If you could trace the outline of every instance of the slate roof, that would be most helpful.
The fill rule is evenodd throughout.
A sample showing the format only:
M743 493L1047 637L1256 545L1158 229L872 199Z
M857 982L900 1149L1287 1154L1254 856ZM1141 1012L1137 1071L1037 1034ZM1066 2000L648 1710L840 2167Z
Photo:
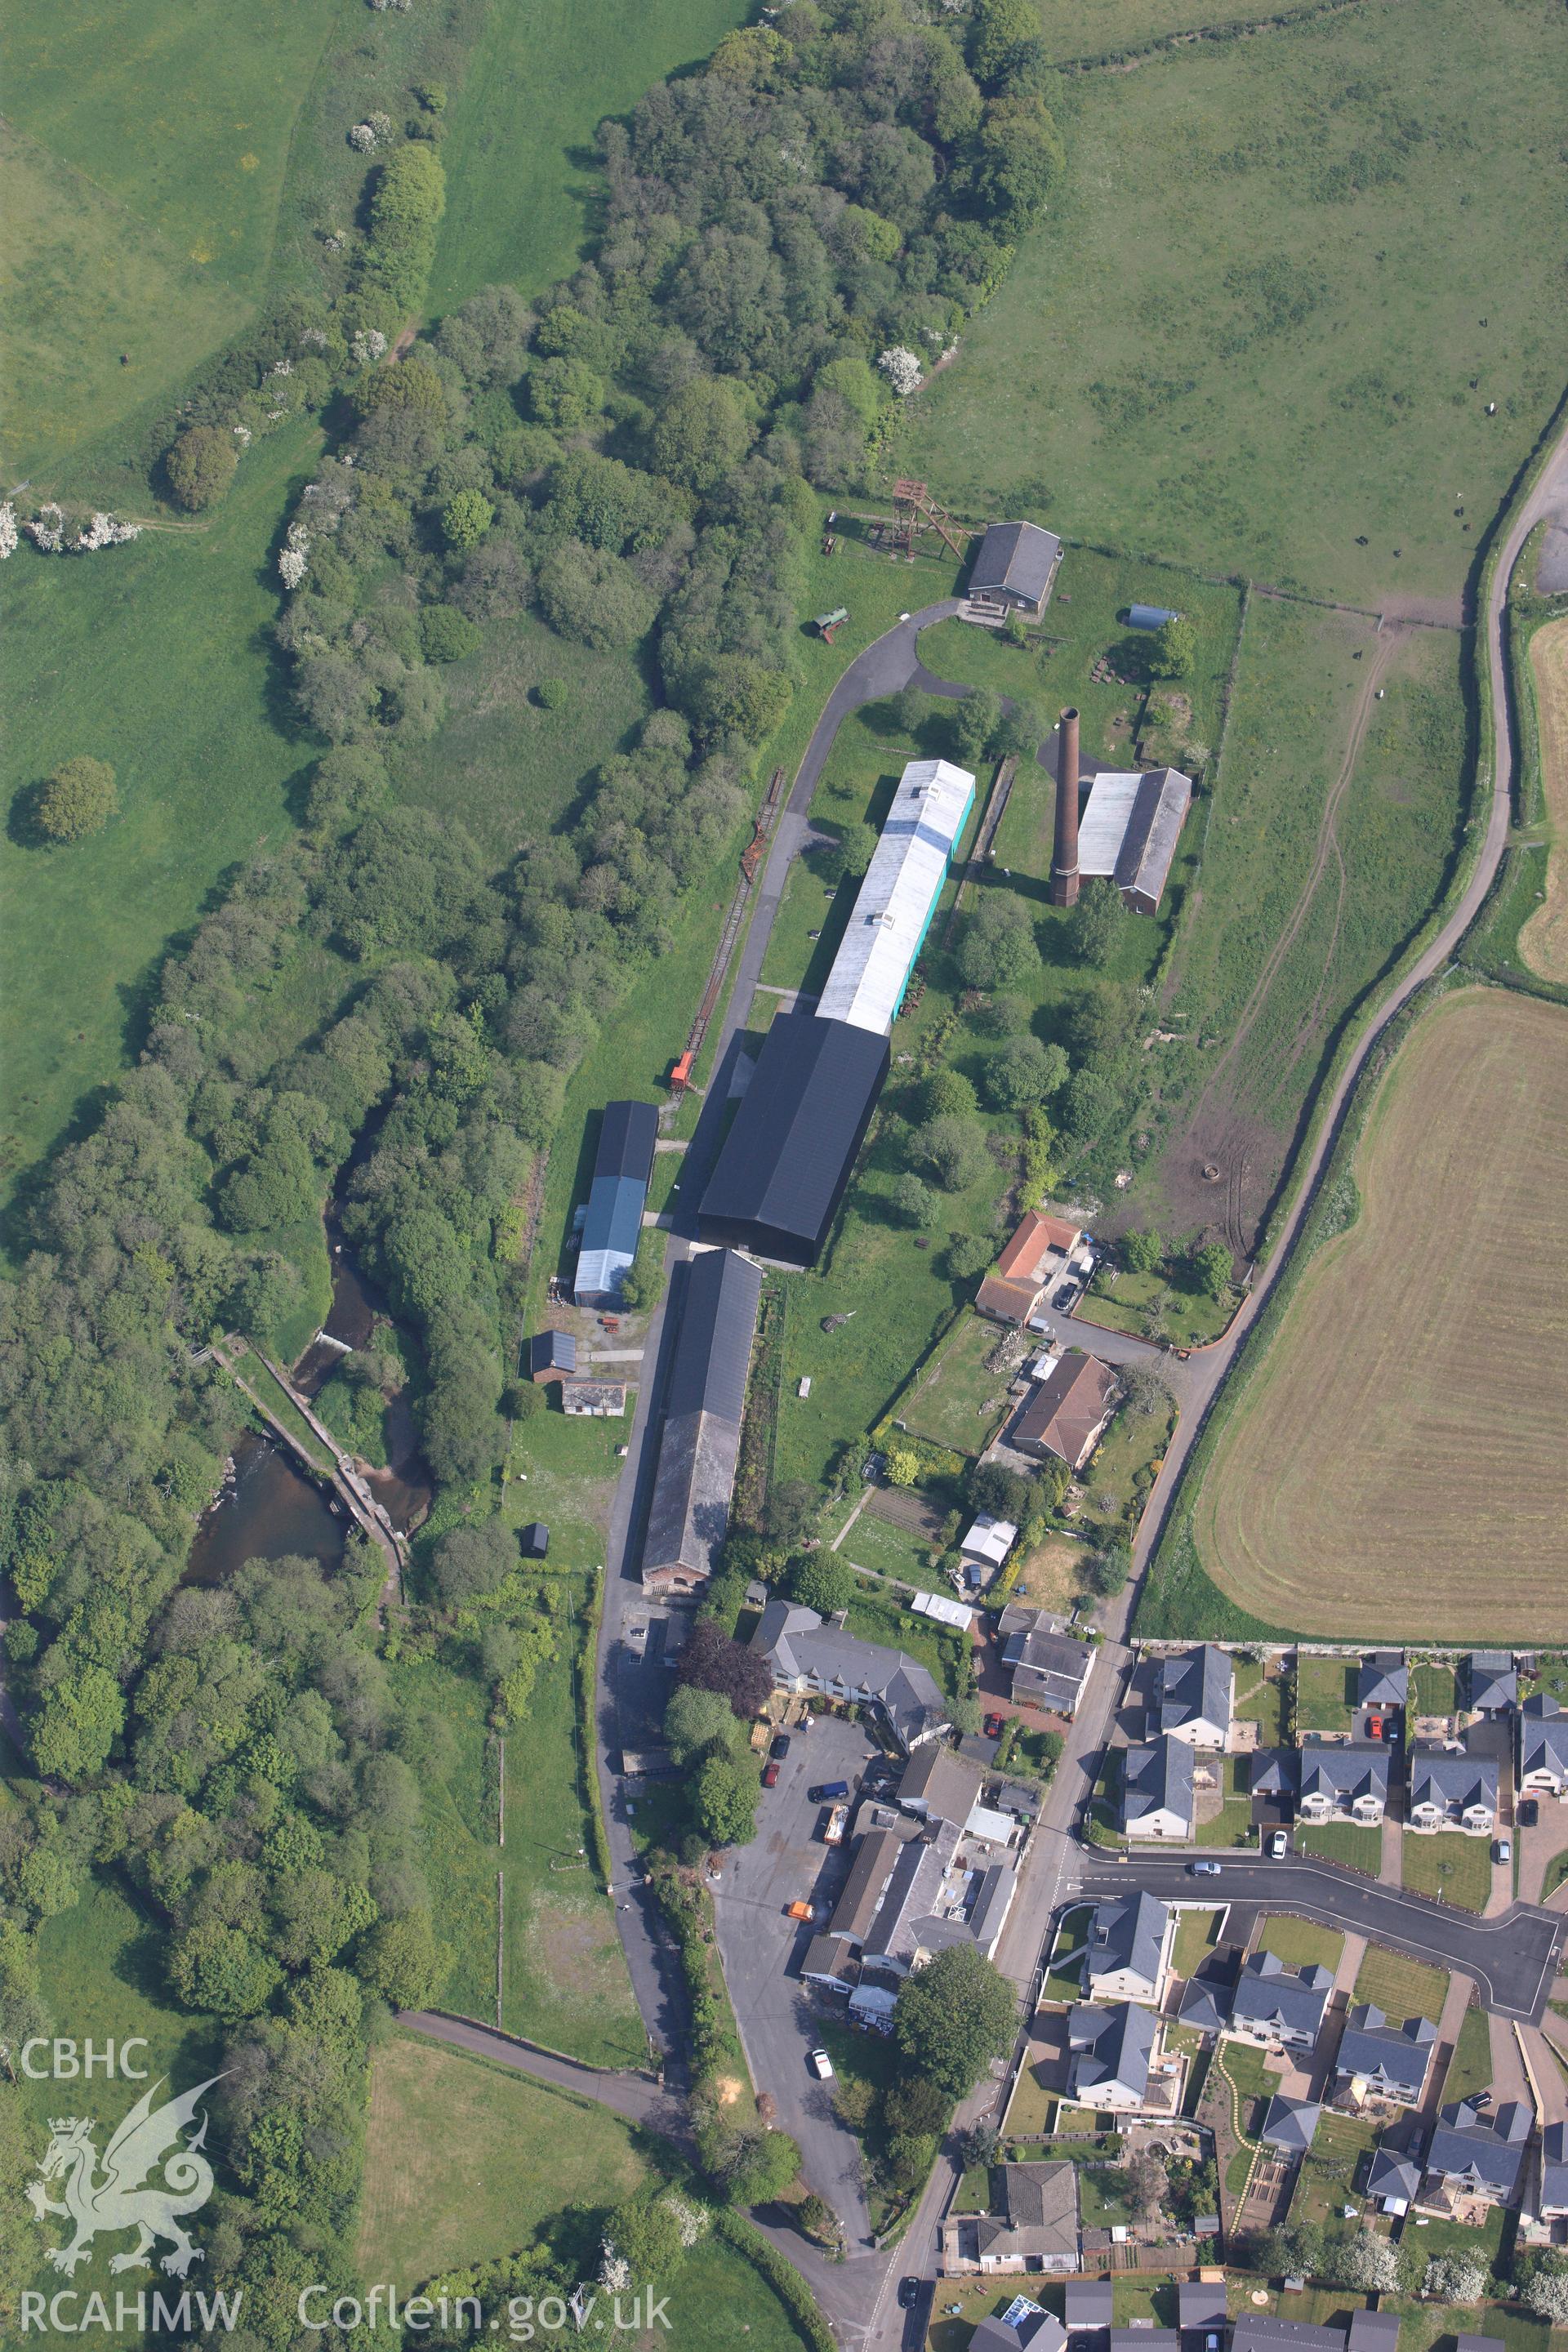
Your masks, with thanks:
M1199 2032L1219 2032L1228 2021L1234 1988L1228 1979L1200 1974L1192 1978L1184 1988L1178 2015L1182 2023Z
M1153 1993L1156 1989L1170 1917L1169 1906L1142 1891L1124 1902L1099 1903L1091 1916L1088 1948L1087 1978L1129 1970Z
M1373 1796L1386 1808L1389 1789L1390 1769L1387 1748L1383 1742L1355 1742L1341 1745L1315 1743L1300 1750L1298 1801L1321 1793L1335 1805L1353 1802L1358 1796Z
M1021 2315L1016 2325L1008 2325L1003 2315L990 2315L979 2323L970 2341L970 2352L1063 2352L1068 2341L1065 2326L1051 2314L1038 2308ZM995 2247L987 2242L984 2251L994 2253Z
M1123 2001L1105 2006L1085 2003L1074 2004L1068 2016L1068 2095L1090 2105L1116 2090L1141 2103L1146 2096L1158 2022L1151 2011L1136 2002Z
M1194 1753L1184 1743L1166 1736L1151 1745L1128 1747L1123 1760L1122 1823L1126 1830L1157 1811L1169 1811L1191 1828L1194 1821Z
M1264 2118L1261 2136L1264 2143L1289 2155L1302 2153L1311 2146L1321 2113L1321 2105L1277 2094L1270 2098Z
M1489 2120L1468 2102L1443 2106L1426 2152L1427 2170L1488 2193L1496 2203L1511 2203L1515 2198L1531 2126L1531 2115L1519 2102L1505 2102Z
M643 1549L644 1582L661 1570L707 1577L727 1533L751 1355L762 1289L761 1268L728 1250L702 1252L678 1269L671 1287L670 1310L678 1318L658 1445L658 1465Z
M854 1024L793 1011L775 1015L702 1196L699 1222L704 1237L753 1246L766 1256L810 1263L820 1251L869 1123L889 1066L887 1036Z
M1207 1643L1163 1658L1160 1665L1157 1700L1159 1730L1164 1734L1198 1721L1215 1724L1223 1734L1229 1725L1234 1673L1230 1655L1215 1645Z
M1297 1970L1289 1969L1274 1954L1265 1949L1249 1954L1240 1972L1232 2003L1231 2023L1263 2031L1277 2027L1290 2033L1316 2038L1333 1982L1331 1971L1318 1964Z
M1362 1658L1358 1675L1357 1704L1361 1706L1405 1706L1408 1696L1408 1671L1403 1652L1379 1650Z
M1521 1778L1541 1771L1559 1780L1568 1779L1568 1716L1563 1713L1554 1698L1545 1693L1533 1694L1521 1709L1520 1759Z
M1499 1767L1494 1758L1468 1754L1458 1756L1443 1752L1417 1749L1410 1767L1410 1811L1431 1801L1445 1812L1463 1811L1472 1805L1482 1805L1495 1813L1499 1792Z
M905 1654L859 1639L825 1622L816 1611L775 1599L763 1611L749 1644L768 1657L779 1687L803 1683L837 1698L877 1705L901 1744L908 1749L945 1725L944 1703L939 1688L927 1668Z
M999 1620L998 1631L1003 1636L1002 1664L1013 1675L1024 1672L1029 1695L1055 1711L1070 1716L1075 1711L1092 1664L1094 1646L1065 1636L1051 1618L1037 1612L1032 1624L1018 1621L1012 1629Z
M1078 2243L1079 2207L1077 2167L1067 2161L1035 2161L1002 2165L1002 2210L1011 2226L1049 2238L1051 2244L1037 2251L1076 2252Z
M1022 520L994 523L985 531L973 566L968 584L969 593L1005 589L1037 604L1045 596L1061 556L1062 543L1053 532Z
M963 1823L980 1799L983 1784L980 1773L949 1748L930 1741L910 1756L904 1767L897 1790L898 1802L907 1810L922 1813L925 1819Z
M1223 2282L1180 2282L1177 2286L1177 2317L1180 2329L1224 2327L1226 2318L1226 2291Z
M1413 2158L1384 2147L1373 2151L1368 2173L1366 2192L1369 2197L1399 2199L1408 2205L1415 2198L1420 2187L1421 2167Z
M1542 2137L1540 2205L1542 2211L1560 2212L1568 2210L1568 2128L1560 2121L1547 2126Z
M577 1339L574 1333L552 1329L546 1329L532 1335L528 1341L528 1368L531 1377L547 1370L557 1370L568 1374L575 1372L577 1360Z
M1192 781L1183 772L1168 766L1142 772L1140 777L1115 860L1112 877L1121 890L1144 898L1156 906L1162 898L1179 837L1192 802Z
M1016 1444L1037 1446L1059 1457L1072 1469L1079 1465L1109 1412L1116 1384L1115 1375L1094 1357L1064 1356L1032 1391L1016 1421L1012 1441Z
M1402 2026L1393 2026L1376 2005L1363 2002L1349 2011L1336 2063L1338 2074L1363 2078L1381 2093L1412 2105L1419 2102L1436 2037L1436 2026L1423 2016L1407 2019Z
M1396 2352L1401 2323L1397 2314L1388 2310L1373 2311L1358 2310L1352 2313L1348 2338L1348 2352Z
M1109 2329L1113 2315L1113 2289L1109 2282L1068 2283L1064 2292L1065 2318L1069 2331Z
M1299 1785L1300 1753L1292 1748L1255 1750L1251 1762L1250 1791L1254 1794L1294 1796Z
M1518 1701L1518 1679L1511 1653L1504 1651L1476 1651L1468 1654L1467 1682L1470 1707L1486 1712L1498 1712L1515 1706Z

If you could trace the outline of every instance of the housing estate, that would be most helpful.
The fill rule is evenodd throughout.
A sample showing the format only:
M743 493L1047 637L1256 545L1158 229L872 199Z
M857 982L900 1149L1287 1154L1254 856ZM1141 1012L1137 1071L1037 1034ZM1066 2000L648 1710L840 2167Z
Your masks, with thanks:
M1292 2158L1304 2154L1312 2145L1322 2111L1320 2104L1277 2093L1268 2100L1260 2134L1263 2143L1283 2156Z
M1137 2000L1158 2005L1163 1992L1176 1917L1169 1906L1143 1891L1124 1901L1100 1903L1091 1914L1083 1971L1084 1987L1092 2001Z
M1511 1654L1504 1651L1477 1651L1470 1654L1466 1662L1464 1677L1468 1706L1474 1712L1488 1717L1505 1714L1518 1704L1518 1677Z
M638 1244L658 1134L658 1113L653 1104L619 1099L605 1105L589 1196L584 1215L574 1286L574 1303L592 1307L618 1306L622 1276L632 1266Z
M1074 2004L1068 2017L1068 2094L1074 2101L1100 2111L1131 2111L1147 2107L1159 2022L1152 2010L1140 2002L1127 2001L1102 2006L1091 2003Z
M1440 1748L1418 1747L1411 1758L1406 1829L1420 1834L1456 1830L1475 1836L1489 1836L1496 1820L1499 1796L1499 1769L1495 1758L1470 1753L1452 1754Z
M1243 2311L1235 2319L1231 2336L1231 2352L1397 2352L1400 2322L1396 2313L1357 2310L1349 2315L1348 2325L1327 2325L1289 2320L1272 2314Z
M979 2322L970 2340L969 2352L1068 2352L1068 2336L1061 2321L1027 2297L1019 2294L1002 2314L990 2315Z
M929 1670L905 1654L850 1635L838 1624L826 1622L816 1611L777 1598L766 1604L750 1643L767 1659L777 1688L871 1706L907 1753L948 1729L943 1697Z
M1081 1230L1064 1220L1035 1210L1027 1213L998 1256L995 1266L981 1284L976 1299L977 1310L997 1321L1022 1326L1037 1324L1060 1283L1085 1281L1092 1268L1092 1254L1086 1249Z
M1314 1743L1299 1751L1297 1815L1309 1823L1344 1820L1367 1827L1381 1823L1387 1808L1390 1776L1388 1751L1383 1742L1357 1743L1340 1746Z
M1362 1708L1404 1709L1408 1702L1408 1670L1403 1652L1379 1650L1362 1658L1357 1679L1357 1706Z
M942 2239L942 2268L948 2274L1035 2270L1048 2273L1074 2272L1079 2266L1080 2251L1078 2168L1069 2162L1032 2162L995 2166L992 2179L1000 2185L997 2212L950 2220L943 2227Z
M1069 1354L1054 1360L1047 1375L1035 1385L1015 1421L1010 1434L1010 1444L1025 1454L1061 1460L1075 1473L1085 1465L1111 1418L1117 1386L1114 1373L1092 1356Z
M1521 2102L1505 2101L1489 2116L1472 2100L1443 2105L1426 2153L1426 2172L1419 2200L1424 2209L1447 2212L1465 2200L1506 2207L1516 2203L1532 2119Z
M1422 2173L1421 2165L1412 2157L1383 2145L1372 2152L1364 2188L1367 2198L1387 2215L1397 2219L1406 2214L1419 2193Z
M1267 1948L1248 1954L1237 1980L1226 2031L1232 2036L1263 2045L1306 2051L1317 2042L1333 1982L1332 1972L1317 1963L1293 1971Z
M1215 1645L1207 1643L1163 1657L1158 1662L1152 1714L1158 1732L1179 1739L1196 1749L1223 1749L1226 1743L1233 1709L1234 1669L1228 1654Z
M1008 1603L996 1621L1003 1665L1009 1676L1012 1696L1018 1702L1069 1717L1076 1712L1093 1666L1095 1646L1069 1636L1062 1620L1022 1603Z
M1150 1744L1129 1747L1124 1752L1121 1824L1130 1840L1184 1841L1193 1838L1195 1823L1194 1751L1188 1745L1167 1735Z
M1554 1697L1543 1691L1531 1694L1519 1712L1519 1787L1521 1793L1550 1794L1560 1798L1568 1789L1568 1718Z
M983 611L988 607L998 614L1016 611L1036 620L1042 618L1063 552L1062 542L1056 535L1028 521L995 522L985 531L973 562L967 590L970 604Z
M1547 2224L1568 2220L1568 2127L1561 2121L1549 2124L1542 2133L1535 2180L1533 2203L1537 2220Z
M642 1558L642 1586L652 1593L698 1591L710 1579L727 1530L763 1279L758 1266L731 1251L710 1251L677 1265L672 1276L667 1320L673 1320L674 1339L659 1436L658 1462Z
M1377 2005L1362 2002L1349 2011L1335 2063L1335 2082L1354 2105L1373 2097L1412 2108L1420 2105L1436 2041L1436 2028L1426 2017L1410 2017L1395 2027Z

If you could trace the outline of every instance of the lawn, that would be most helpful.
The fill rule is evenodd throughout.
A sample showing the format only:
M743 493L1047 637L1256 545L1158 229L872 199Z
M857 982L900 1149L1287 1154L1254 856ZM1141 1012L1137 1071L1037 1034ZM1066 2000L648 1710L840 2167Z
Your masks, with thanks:
M1217 2063L1237 2094L1237 2105L1244 2137L1255 2137L1254 2125L1262 2121L1260 2114L1255 2117L1253 2110L1277 2092L1280 2078L1279 2072L1266 2067L1264 2052L1250 2044L1227 2038L1219 2044Z
M1444 2078L1440 2097L1443 2104L1457 2103L1490 2085L1492 2079L1489 2020L1473 2000L1465 2011L1452 2057Z
M1137 1336L1164 1338L1176 1347L1204 1346L1224 1330L1235 1314L1242 1294L1228 1286L1218 1300L1186 1278L1184 1266L1178 1263L1166 1271L1145 1274L1111 1270L1097 1276L1089 1296L1079 1311L1079 1318Z
M1063 1916L1042 1990L1044 2000L1070 2003L1083 1999L1083 1966L1084 1949L1092 1911L1089 1906L1068 1911Z
M1365 2117L1325 2112L1321 2117L1311 2149L1307 2153L1289 2215L1292 2224L1306 2222L1325 2226L1331 2237L1357 2231L1361 2225L1345 2221L1341 2208L1360 2200L1353 2184L1366 2157L1382 2137L1382 2126Z
M1049 2129L1058 2106L1058 2094L1047 2088L1040 2065L1027 2062L1020 2071L1005 2120L1004 2134L1022 2139L1033 2138Z
M1375 1875L1379 1874L1382 1852L1381 1830L1337 1821L1320 1824L1297 1822L1292 1829L1293 1841L1301 1851L1321 1855Z
M921 1535L886 1519L868 1508L861 1512L840 1549L842 1556L858 1566L928 1590L952 1592L950 1582L932 1567L931 1544Z
M1061 193L947 368L916 401L900 467L988 511L1037 510L1057 529L1373 607L1396 593L1454 597L1479 536L1555 404L1568 369L1568 318L1552 292L1563 258L1561 227L1540 236L1536 153L1556 153L1562 27L1545 5L1524 5L1494 22L1456 0L1421 0L1417 8L1350 10L1246 41L1191 44L1133 72L1077 79ZM1076 56L1098 45L1058 1ZM1508 140L1479 139L1471 125L1508 120Z
M1224 1592L1263 1617L1338 1635L1560 1639L1567 1627L1561 1579L1559 1432L1568 1410L1568 1359L1552 1339L1568 1307L1568 1196L1555 1181L1568 1140L1568 1014L1512 994L1461 989L1419 1021L1383 1079L1353 1160L1361 1214L1309 1265L1262 1357L1242 1377L1193 1509L1193 1538L1208 1574ZM1505 1552L1510 1571L1500 1588L1491 1571Z
M1484 1910L1492 1887L1490 1841L1461 1834L1439 1832L1432 1836L1408 1834L1402 1838L1403 1882L1405 1888L1479 1912Z
M1007 1400L1008 1372L987 1369L987 1361L1009 1336L1003 1328L973 1313L961 1318L932 1363L922 1371L910 1392L900 1401L899 1416L911 1432L973 1457L984 1452L1001 1423Z
M902 1652L925 1665L946 1694L953 1695L957 1688L957 1663L967 1637L933 1629L931 1619L916 1615L892 1593L862 1584L847 1613L845 1629L851 1634Z
M1248 1790L1250 1760L1240 1756L1214 1759L1222 1767L1225 1801L1218 1814L1211 1821L1198 1822L1194 1842L1200 1846L1252 1844L1251 1801Z
M1449 1980L1442 1970L1375 1944L1369 1944L1358 1972L1353 1995L1355 2002L1371 2002L1383 2009L1388 2017L1400 2024L1412 2016L1424 2016L1436 2024L1440 2019Z
M1012 1596L1067 1616L1088 1590L1088 1568L1093 1548L1072 1537L1053 1536L1025 1556Z
M1344 1939L1342 1933L1291 1915L1269 1913L1261 1933L1259 1943L1289 1968L1298 1969L1315 1964L1326 1967L1331 1973L1336 1970L1343 1952Z
M1295 1666L1295 1720L1298 1736L1308 1731L1347 1733L1352 1727L1358 1675L1358 1661L1342 1658L1300 1654Z
M1219 1922L1224 1914L1218 1910L1185 1909L1179 1914L1173 1948L1172 1968L1178 1978L1186 1979L1193 1975L1205 1957L1215 1948Z
M1456 1670L1452 1664L1439 1662L1428 1662L1416 1664L1412 1675L1412 1713L1415 1715L1450 1717L1455 1714L1458 1703Z
M122 1067L168 940L192 924L225 868L262 845L291 835L290 801L309 753L269 723L267 656L258 640L277 609L264 569L279 513L321 446L318 434L300 424L253 447L226 503L200 531L147 532L139 541L69 563L19 552L5 569L0 598L13 679L0 783L14 823L0 843L0 991L8 1010L5 1125L0 1171L7 1189L43 1153L89 1092ZM83 752L109 759L116 770L121 812L98 837L47 850L25 845L16 798L65 759Z
M1115 1524L1126 1515L1137 1516L1165 1452L1174 1423L1174 1412L1141 1413L1126 1406L1119 1412L1082 1475L1089 1482L1089 1492L1079 1517L1087 1537L1106 1541L1114 1533Z
M1237 1719L1254 1721L1258 1725L1258 1745L1266 1749L1281 1744L1285 1683L1281 1673L1268 1674L1261 1664L1253 1667L1238 1662L1235 1689L1234 1710Z

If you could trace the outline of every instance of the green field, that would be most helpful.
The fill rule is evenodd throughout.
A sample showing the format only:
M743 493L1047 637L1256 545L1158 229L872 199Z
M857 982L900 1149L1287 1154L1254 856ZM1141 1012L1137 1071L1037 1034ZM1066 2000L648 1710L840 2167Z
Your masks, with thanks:
M1192 45L1132 72L1075 80L1067 178L1049 217L1025 243L1008 279L965 338L960 358L921 395L900 461L955 500L1039 510L1054 528L1382 609L1396 596L1455 597L1485 525L1557 401L1568 369L1568 315L1554 295L1566 244L1562 213L1542 225L1538 158L1556 154L1565 44L1562 13L1539 0L1481 16L1459 0L1379 3L1240 42ZM1095 48L1064 11L1075 54ZM1131 11L1130 39L1152 12Z
M983 1453L1000 1423L1007 1398L1007 1373L986 1370L986 1362L1005 1335L998 1326L971 1313L960 1318L932 1363L921 1373L910 1393L900 1400L898 1416L912 1432L961 1453L973 1456Z

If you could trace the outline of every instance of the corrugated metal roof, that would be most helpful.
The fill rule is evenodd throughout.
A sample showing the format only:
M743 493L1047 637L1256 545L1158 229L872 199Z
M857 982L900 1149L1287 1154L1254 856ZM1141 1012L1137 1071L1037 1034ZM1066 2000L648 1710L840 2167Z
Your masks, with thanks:
M1081 876L1112 877L1142 778L1142 772L1101 772L1097 773L1080 819L1079 841L1079 869Z
M885 1034L890 1029L944 881L950 859L974 797L974 776L941 759L907 764L816 1010L819 1016Z
M1146 630L1158 630L1167 623L1181 616L1174 609L1135 604L1130 607L1128 618L1130 626Z
M620 1276L631 1265L636 1255L647 1192L646 1181L634 1176L597 1175L592 1186L574 1286L575 1299L588 1301L618 1292Z
M887 1073L889 1053L885 1038L857 1026L801 1013L776 1015L703 1196L700 1213L702 1229L751 1227L756 1247L772 1255L792 1239L809 1258L820 1248Z

